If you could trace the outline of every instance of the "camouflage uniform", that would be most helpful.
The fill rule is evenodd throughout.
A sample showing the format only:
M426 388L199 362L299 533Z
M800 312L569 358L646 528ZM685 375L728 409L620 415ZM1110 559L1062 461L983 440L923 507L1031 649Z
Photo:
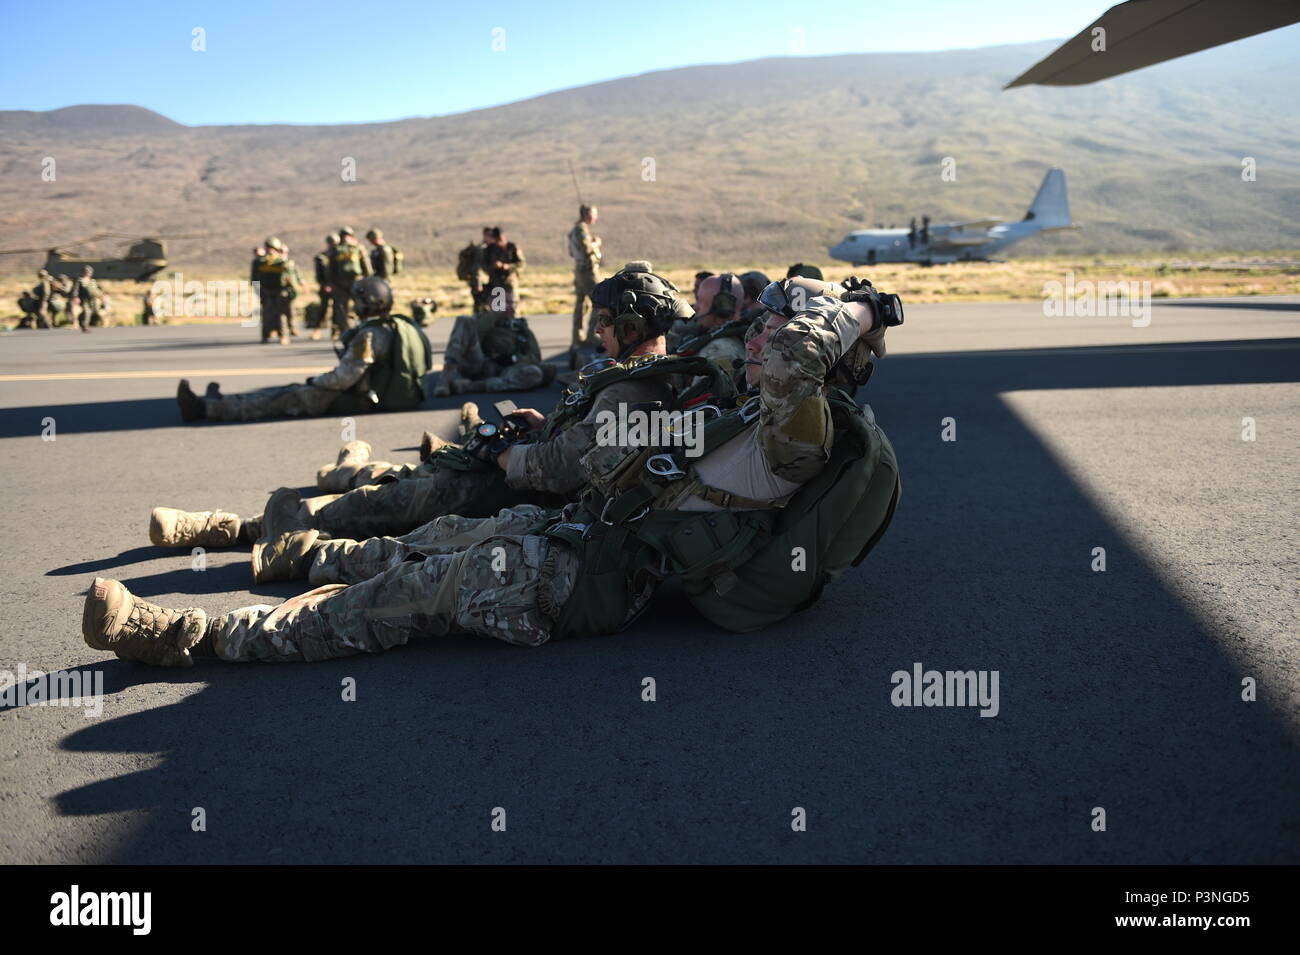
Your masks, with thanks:
M62 275L53 280L46 304L48 309L50 326L57 327L62 324L62 319L65 315L71 324L71 299L73 287L69 280Z
M522 503L534 499L573 500L587 482L580 460L595 446L599 420L622 409L659 403L667 408L674 398L666 377L620 380L601 389L584 417L574 420L548 439L513 445L503 481L509 493L502 493L498 469L464 471L440 465L437 451L421 466L370 475L381 482L359 487L340 495L319 496L303 502L298 516L301 523L336 538L349 538L320 561L326 566L342 553L355 549L357 540L405 533L443 515L485 516L505 502ZM485 500L494 502L485 512Z
M476 315L458 317L449 336L444 358L444 367L436 394L462 394L479 391L488 392L525 391L543 387L550 379L543 365L540 347L524 319L511 319L507 313L486 311Z
M155 301L155 293L151 289L142 294L142 301L141 325L154 325L158 324Z
M394 331L381 325L369 327L354 337L347 351L334 369L311 379L307 383L275 387L242 394L203 398L206 416L210 420L243 421L285 416L296 417L320 416L326 414L334 402L349 391L366 392L367 372L371 365L386 361L394 344Z
M302 288L302 282L295 263L276 249L268 249L265 254L254 259L250 268L250 282L258 283L261 308L261 341L268 341L272 333L278 334L282 342L288 342L292 332L292 303Z
M593 238L586 222L579 219L569 233L569 249L574 261L574 275L575 297L571 342L573 348L582 347L595 338L594 321L590 324L583 339L583 323L589 297L596 284L600 282L599 266L601 261L601 249L598 241Z
M351 326L350 312L352 307L351 288L354 282L371 274L371 265L368 257L352 235L342 238L331 254L329 276L331 289L331 316L335 333L340 336Z
M484 247L483 269L487 274L487 283L482 292L485 309L498 311L513 317L517 314L517 276L526 263L525 257L514 242L507 242L503 245L492 243ZM498 295L504 300L498 302Z
M484 519L442 518L426 530L420 551L426 559L405 563L357 585L325 585L275 607L256 604L213 619L208 629L216 657L233 662L278 662L311 661L389 649L417 637L469 634L500 639L518 645L537 646L549 639L560 609L571 593L579 571L575 555L544 537L525 533L547 513L536 507L524 506Z
M104 322L102 309L104 300L102 291L93 277L84 277L76 281L70 296L69 307L70 317L73 304L80 307L76 322L83 330L91 326L102 326Z
M674 322L666 335L667 348L670 354L677 354L682 344L691 339L706 334L706 330L696 317L688 320L680 319Z
M682 339L672 353L687 355L694 354L712 361L730 375L741 374L741 368L734 363L738 360L742 361L746 358L744 333L752 324L741 319L736 319L708 332L702 330L700 335Z
M330 287L331 277L331 248L327 248L313 257L314 276L317 287L318 303L319 312L312 314L312 309L308 309L307 327L314 331L322 328L331 314L331 293L326 290Z
M315 660L390 649L413 638L457 634L489 636L519 645L534 646L568 634L564 606L585 575L595 581L602 568L584 567L572 543L541 534L541 526L581 516L581 505L570 505L562 514L527 505L504 510L490 518L443 517L401 539L353 546L347 558L336 560L330 572L341 578L380 572L352 585L328 584L274 608L262 605L245 608L215 619L209 629L214 655L229 661ZM832 296L811 299L807 310L773 333L764 352L759 412L738 436L699 457L692 469L712 490L776 502L784 501L825 467L833 438L823 391L826 372L861 333L855 313ZM727 509L707 498L698 482L681 481L654 503L655 510L702 511ZM624 589L625 625L644 608L660 582L653 574L607 581L602 586ZM331 541L316 553L349 549L344 542ZM315 580L325 574L312 567Z
M600 389L586 415L566 422L547 438L513 445L504 476L496 467L468 470L447 466L448 453L436 451L419 465L397 465L386 462L369 462L358 469L352 489L341 494L319 495L302 501L297 514L297 523L335 538L351 539L347 543L388 535L402 535L442 515L485 516L507 503L525 503L531 500L573 500L585 485L586 477L580 459L594 447L600 417L636 406L670 405L673 397L668 377L619 380ZM469 416L462 420L461 441L481 419L471 404ZM240 523L260 530L262 517L240 518ZM245 539L256 539L258 534L250 530Z
M473 313L477 314L482 308L482 292L480 284L480 273L483 266L485 247L482 243L476 243L472 242L458 253L456 272L457 278L466 283L469 290Z
M395 273L394 260L394 251L392 246L384 242L373 247L369 253L372 274L390 281Z
M38 276L38 283L28 292L24 292L19 301L20 309L24 312L24 316L17 327L24 328L36 327L43 328L51 328L50 306L54 288L53 279L42 269Z

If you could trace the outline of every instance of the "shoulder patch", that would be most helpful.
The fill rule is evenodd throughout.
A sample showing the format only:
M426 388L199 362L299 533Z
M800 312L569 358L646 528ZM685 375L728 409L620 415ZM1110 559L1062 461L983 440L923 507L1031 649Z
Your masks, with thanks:
M783 436L804 445L829 447L832 437L830 412L826 400L819 396L810 396L801 401L795 412L780 429Z

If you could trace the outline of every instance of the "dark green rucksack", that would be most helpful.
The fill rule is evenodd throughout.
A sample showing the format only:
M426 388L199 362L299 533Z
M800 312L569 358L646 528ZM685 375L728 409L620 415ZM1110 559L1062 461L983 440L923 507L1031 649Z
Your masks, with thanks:
M591 635L619 631L627 619L630 581L640 572L667 572L681 578L688 599L709 621L734 632L756 631L814 604L827 584L861 561L880 539L892 519L900 491L897 461L887 437L844 393L833 390L828 397L836 434L830 458L823 470L794 494L784 507L764 510L681 511L652 509L643 513L659 492L652 482L643 481L611 499L593 488L570 523L548 525L543 532L566 543L581 555L582 573L556 624L560 635ZM705 448L718 446L744 430L739 414L731 413L706 425Z
M720 576L703 567L683 580L690 603L714 624L742 633L760 629L816 604L824 588L850 567L859 564L882 537L892 519L901 490L896 457L887 436L850 401L834 393L830 401L835 434L831 457L823 471L800 489L785 506L773 512L765 542L739 566L724 567ZM692 533L688 524L668 538L677 560L688 560L699 539L699 528ZM718 593L717 584L721 578L726 593ZM691 524L708 524L696 517Z
M354 411L404 411L421 405L425 398L422 379L431 371L432 361L431 345L421 329L403 315L390 315L385 317L371 318L344 333L340 340L340 351L346 351L354 337L366 328L382 325L391 328L395 333L393 345L386 363L372 365L369 375L369 388L380 398L377 406L363 400L365 396L345 391L330 409L336 411L347 411L346 405L355 404ZM345 401L353 397L353 402Z

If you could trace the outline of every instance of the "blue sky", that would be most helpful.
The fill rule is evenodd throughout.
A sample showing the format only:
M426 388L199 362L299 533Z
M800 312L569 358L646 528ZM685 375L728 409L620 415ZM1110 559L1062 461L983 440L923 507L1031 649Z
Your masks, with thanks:
M731 62L767 56L933 50L1022 42L1071 36L1111 5L1103 0L875 0L871 2L764 0L733 2L658 0L652 3L484 2L418 2L414 0L163 2L148 0L48 3L0 0L1 109L49 109L81 103L126 103L145 106L186 124L364 122L459 112L616 77L699 63ZM193 28L205 30L206 51L193 51Z

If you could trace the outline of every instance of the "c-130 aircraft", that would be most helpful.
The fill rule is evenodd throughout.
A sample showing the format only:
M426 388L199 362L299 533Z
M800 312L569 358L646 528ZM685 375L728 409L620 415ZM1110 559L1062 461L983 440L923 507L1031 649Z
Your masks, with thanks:
M1006 223L1000 218L987 218L935 225L926 216L919 230L914 219L910 227L854 231L828 250L832 258L859 266L891 262L916 262L927 265L960 261L988 261L993 254L1037 233L1072 228L1064 172L1054 167L1048 171L1024 218L1019 221Z
M1300 4L1295 0L1129 0L1116 4L1054 52L1007 84L1007 88L1034 84L1064 86L1088 84L1205 49L1300 22ZM985 219L931 226L927 217L920 229L879 229L853 232L828 251L833 258L860 266L883 262L918 262L926 264L964 260L986 260L988 256L1038 232L1071 227L1063 171L1054 168L1048 172L1024 220L1003 225L999 219Z

